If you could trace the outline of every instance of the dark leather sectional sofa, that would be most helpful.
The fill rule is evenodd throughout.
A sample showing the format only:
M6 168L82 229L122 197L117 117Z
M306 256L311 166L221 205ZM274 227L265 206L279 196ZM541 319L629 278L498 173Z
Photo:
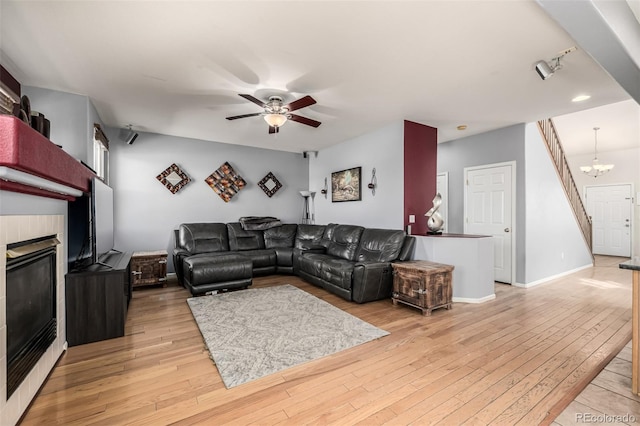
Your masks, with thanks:
M253 276L276 274L294 274L347 300L362 303L391 297L392 273L391 262L409 260L415 245L415 237L406 236L404 230L366 229L359 226L335 224L323 225L285 224L264 230L245 230L240 223L188 223L180 225L176 233L176 245L173 255L174 265L179 281L195 295L217 290L249 287Z

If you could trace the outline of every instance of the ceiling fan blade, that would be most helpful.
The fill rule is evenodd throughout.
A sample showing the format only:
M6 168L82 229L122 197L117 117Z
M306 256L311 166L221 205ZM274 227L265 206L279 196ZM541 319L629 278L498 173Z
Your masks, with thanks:
M278 133L279 133L279 127L269 126L269 134Z
M227 120L233 120L237 119L250 117L257 116L261 115L263 113L254 113L250 114L247 114L235 116L230 117L226 117Z
M252 102L264 108L266 105L264 102L258 99L251 95L247 94L239 94L239 96L240 96L251 102Z
M316 102L311 96L307 95L307 96L292 102L284 107L289 109L289 111L293 111L312 105L316 103Z
M316 127L320 126L321 122L311 119L294 114L290 114L290 118L293 122L294 121L314 127Z

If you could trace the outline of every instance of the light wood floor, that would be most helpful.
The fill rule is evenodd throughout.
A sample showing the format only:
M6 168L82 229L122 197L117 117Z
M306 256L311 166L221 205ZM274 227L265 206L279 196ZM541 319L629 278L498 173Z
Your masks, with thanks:
M553 425L569 426L588 423L609 424L635 424L640 423L640 397L631 393L631 343L628 343L623 349L554 421Z
M136 291L130 307L126 337L71 348L65 353L23 419L23 425L60 424L70 425L253 424L417 424L550 424L631 339L631 272L618 269L615 258L556 281L528 289L496 284L496 300L481 304L454 304L453 310L436 310L431 317L424 317L416 310L382 301L360 305L347 302L289 275L254 279L254 287L290 283L392 333L384 338L227 390L209 357L186 302L187 291L174 284L164 288L150 288Z
M640 423L640 397L631 393L632 360L631 353L631 342L629 342L605 368L598 375L554 421L553 425L569 426L588 423L609 424L635 424ZM597 266L610 265L615 265L619 263L618 258L596 257Z

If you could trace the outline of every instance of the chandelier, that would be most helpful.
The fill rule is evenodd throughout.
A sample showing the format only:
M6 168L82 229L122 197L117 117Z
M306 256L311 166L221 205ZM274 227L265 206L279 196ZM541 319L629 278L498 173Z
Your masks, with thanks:
M598 159L597 152L597 131L601 128L597 127L594 127L595 137L594 154L594 158L590 166L581 166L580 169L583 173L589 176L596 178L608 172L615 167L613 164L600 164Z

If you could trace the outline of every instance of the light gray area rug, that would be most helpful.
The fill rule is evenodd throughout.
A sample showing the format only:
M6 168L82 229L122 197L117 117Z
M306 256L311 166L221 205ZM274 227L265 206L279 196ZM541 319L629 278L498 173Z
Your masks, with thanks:
M390 334L357 318L308 293L290 285L274 287L244 290L208 296L189 298L187 301L226 387L230 388L265 376L302 363L332 354Z

